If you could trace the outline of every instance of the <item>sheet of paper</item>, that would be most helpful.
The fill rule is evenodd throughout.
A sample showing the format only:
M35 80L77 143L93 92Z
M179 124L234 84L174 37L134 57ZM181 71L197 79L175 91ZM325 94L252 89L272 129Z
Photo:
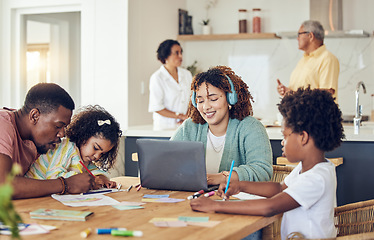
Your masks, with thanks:
M157 227L186 227L187 225L187 223L183 221L161 221L157 222L153 222L153 224Z
M19 233L21 234L19 235L31 235L47 233L51 230L57 229L58 228L54 226L44 225L34 224L30 224L30 226L25 229Z
M158 195L146 194L142 197L145 198L167 198L170 196L168 195Z
M123 201L121 202L117 205L126 206L137 206L144 205L147 203L139 202L133 202Z
M149 222L151 223L156 222L167 222L174 221L178 221L178 218L170 218L164 217L166 218L154 217L156 218L152 218Z
M119 203L118 201L102 194L77 195L61 195L53 194L52 197L67 206L77 207L82 206L95 206L114 205L118 205Z
M175 203L185 201L185 199L181 199L169 198L159 198L161 199L157 199L156 202L172 203Z
M191 217L183 216L179 216L178 219L179 221L192 222L207 222L209 221L209 217Z
M143 202L145 203L150 202L158 202L159 199L147 198L143 198L142 201Z
M32 224L27 224L26 223L27 227L24 227L23 225L19 228L21 237L22 236L25 235L29 235L42 234L49 233L50 230L53 230L57 228L58 227L46 225ZM0 230L0 234L5 235L11 235L11 234L10 230L6 229L8 230Z
M234 197L235 197L241 200L250 200L261 199L265 199L265 197L260 196L246 193L244 192L240 192L239 194L233 195L231 196Z

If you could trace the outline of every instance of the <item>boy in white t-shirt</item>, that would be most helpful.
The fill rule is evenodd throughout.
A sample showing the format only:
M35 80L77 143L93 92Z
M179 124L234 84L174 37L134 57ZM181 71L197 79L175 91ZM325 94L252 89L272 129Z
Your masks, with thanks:
M282 144L283 155L291 162L300 162L285 180L281 183L269 182L261 182L231 181L226 195L224 191L227 184L221 184L217 194L226 199L230 196L241 192L245 192L266 197L265 199L242 201L229 201L221 202L213 201L206 197L202 197L192 200L190 204L193 210L207 212L216 212L268 216L284 213L283 215L281 231L282 239L286 239L290 233L299 232L306 238L329 238L336 237L336 230L334 224L334 208L336 204L336 179L335 166L325 158L325 152L339 147L344 136L342 122L342 114L330 93L324 90L316 89L312 90L308 88L289 92L282 100L278 108L283 117L282 128L283 139Z

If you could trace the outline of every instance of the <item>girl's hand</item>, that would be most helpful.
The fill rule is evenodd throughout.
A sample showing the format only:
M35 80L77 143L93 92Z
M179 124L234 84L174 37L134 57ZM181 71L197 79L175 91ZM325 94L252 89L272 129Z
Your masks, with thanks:
M226 183L221 183L216 194L224 199L229 199L230 196L233 195L240 193L240 181L238 181L232 180L229 185L229 187L225 195L225 192L224 194L226 187Z
M106 176L102 175L97 175L95 178L95 185L94 189L98 189L103 187L110 188L115 188L116 186L116 182L110 181Z
M215 212L215 208L217 204L217 202L207 197L202 196L191 200L190 203L191 208L195 211L208 212Z
M207 174L207 181L208 185L218 185L225 182L226 180L226 179L225 175L224 175L220 173L218 174Z
M104 183L104 187L109 188L116 188L116 182L112 181L109 180L108 182Z

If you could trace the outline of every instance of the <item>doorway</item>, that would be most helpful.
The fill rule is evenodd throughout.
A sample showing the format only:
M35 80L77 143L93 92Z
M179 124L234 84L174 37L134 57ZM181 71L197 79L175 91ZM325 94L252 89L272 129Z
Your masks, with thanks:
M62 13L28 14L23 15L24 33L24 39L21 39L21 45L23 44L24 53L21 59L24 63L21 68L23 79L21 79L21 91L20 96L25 96L26 92L34 85L41 82L54 83L58 84L64 88L73 98L78 107L81 101L81 19L80 12L64 12Z

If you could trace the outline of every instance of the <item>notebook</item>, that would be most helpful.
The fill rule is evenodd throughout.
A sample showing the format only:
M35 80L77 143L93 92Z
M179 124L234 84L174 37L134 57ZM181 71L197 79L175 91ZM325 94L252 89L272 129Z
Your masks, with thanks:
M49 209L40 209L30 212L30 218L38 219L57 220L78 221L86 221L87 217L92 215L93 213L94 212L84 211L65 210Z
M193 191L208 190L205 160L205 152L203 142L174 141L162 140L138 139L136 142L138 149L138 160L141 184L144 188L185 191Z

